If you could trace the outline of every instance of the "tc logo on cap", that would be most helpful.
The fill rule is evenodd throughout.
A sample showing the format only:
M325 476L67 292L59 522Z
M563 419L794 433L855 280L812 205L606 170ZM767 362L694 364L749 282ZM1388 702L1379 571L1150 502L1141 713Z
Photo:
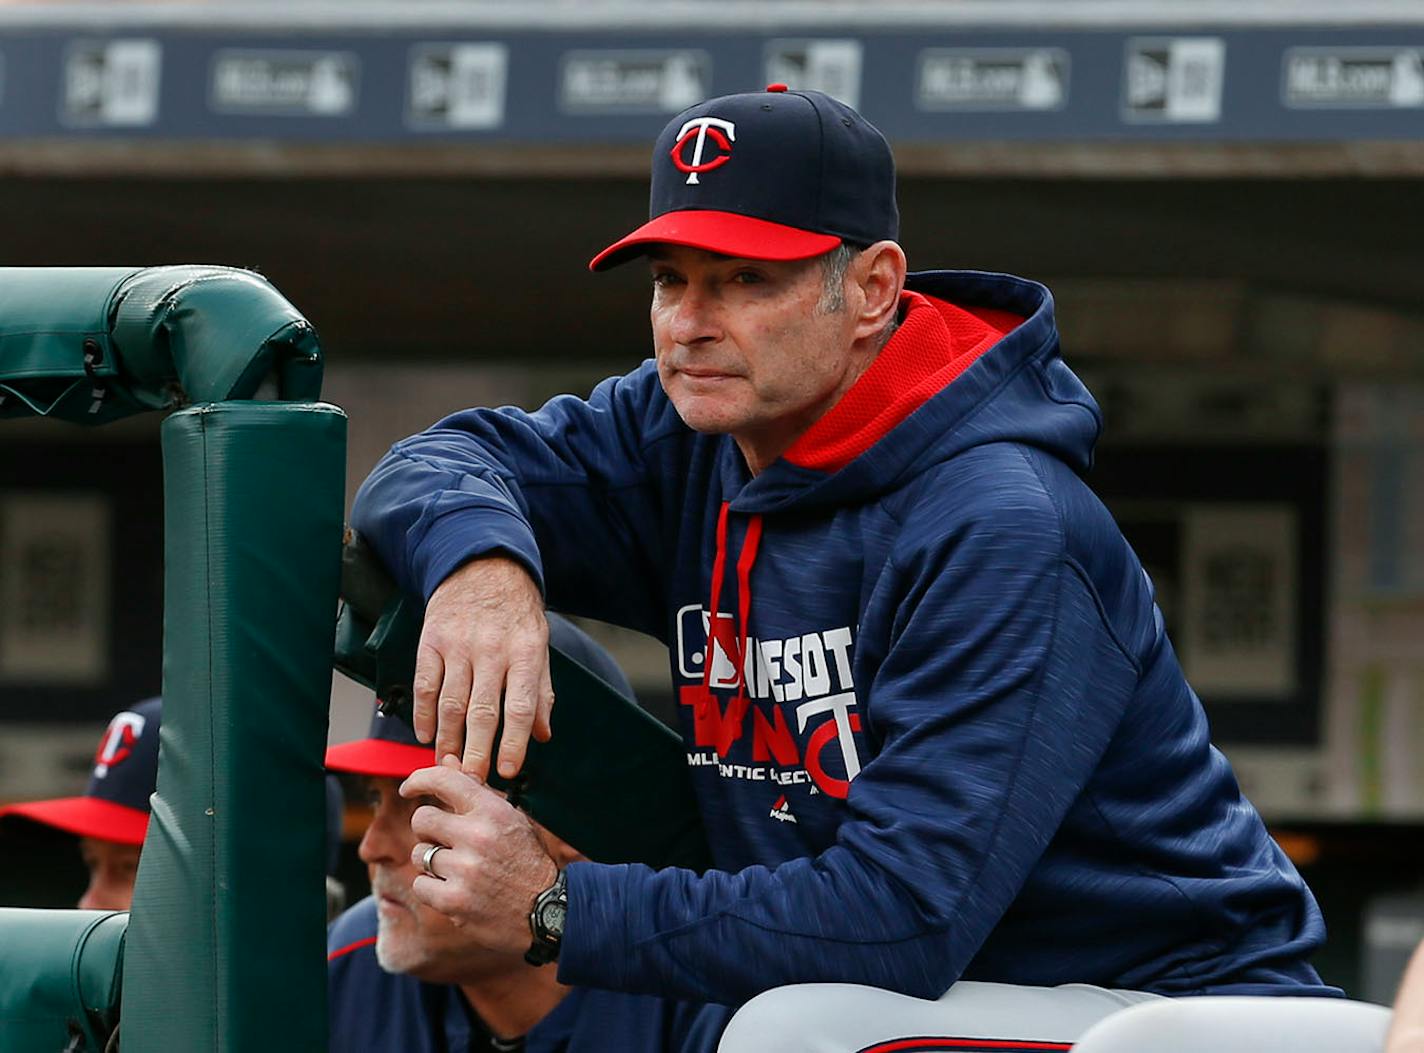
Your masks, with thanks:
M719 168L731 159L732 145L735 140L735 123L714 117L702 116L688 121L682 126L670 155L676 167L681 171L688 173L687 185L699 184L698 174ZM708 137L722 152L710 161L703 161ZM691 162L684 160L685 148L690 141L694 143Z
M116 715L110 723L96 751L94 777L103 778L108 774L110 767L121 763L131 754L133 746L142 733L146 723L145 717L133 712L125 711Z

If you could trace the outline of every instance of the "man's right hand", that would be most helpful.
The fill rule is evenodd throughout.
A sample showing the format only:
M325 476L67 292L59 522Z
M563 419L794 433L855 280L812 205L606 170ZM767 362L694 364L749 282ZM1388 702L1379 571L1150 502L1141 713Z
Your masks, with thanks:
M520 563L502 556L487 556L462 565L438 586L427 602L414 679L414 728L420 741L435 741L437 763L448 754L460 759L463 770L481 779L488 778L495 734L502 708L505 724L499 747L497 771L510 779L521 769L530 735L540 742L550 739L553 698L548 655L548 625L539 588Z

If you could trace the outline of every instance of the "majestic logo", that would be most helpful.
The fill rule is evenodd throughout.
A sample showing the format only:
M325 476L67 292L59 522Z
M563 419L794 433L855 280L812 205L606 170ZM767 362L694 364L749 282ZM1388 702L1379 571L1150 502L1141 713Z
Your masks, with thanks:
M727 163L731 159L736 127L733 122L708 116L688 120L679 131L679 136L670 153L673 163L680 171L688 173L687 185L700 184L699 173L712 171ZM720 152L710 160L704 161L708 138ZM684 160L688 143L693 143L691 161Z
M96 751L94 775L97 779L106 777L111 767L120 764L130 756L133 747L145 727L146 721L142 715L128 711L117 714L110 723Z
M798 821L795 816L791 811L785 795L780 795L772 807L768 817L782 822L797 823Z

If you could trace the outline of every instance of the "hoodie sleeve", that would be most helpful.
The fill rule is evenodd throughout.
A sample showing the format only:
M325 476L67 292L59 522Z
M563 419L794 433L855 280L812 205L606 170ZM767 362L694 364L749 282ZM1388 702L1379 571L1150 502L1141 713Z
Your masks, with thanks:
M861 699L880 750L850 785L846 816L833 845L818 856L730 873L575 863L569 869L569 921L561 956L560 981L735 1004L775 985L850 981L935 999L957 980L1013 900L1096 767L1136 679L1136 669L1106 624L1091 588L1065 553L1054 503L1040 490L1026 494L995 481L978 508L920 519L951 523L938 538L902 545L890 570L889 593L871 607L894 612L877 655L857 654L857 666L876 670L868 694ZM857 648L877 646L863 623Z
M363 483L353 503L351 523L372 543L404 589L427 598L450 573L472 558L501 552L522 562L557 609L603 618L660 636L664 631L659 604L663 582L664 497L658 473L649 463L657 447L686 433L661 392L651 361L629 375L604 381L586 400L560 395L532 414L514 408L465 410L394 446Z

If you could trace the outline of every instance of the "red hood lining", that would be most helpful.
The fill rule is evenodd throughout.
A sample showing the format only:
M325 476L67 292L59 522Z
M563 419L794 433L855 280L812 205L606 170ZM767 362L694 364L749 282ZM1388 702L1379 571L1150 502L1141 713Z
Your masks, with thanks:
M782 456L796 466L830 473L840 470L881 439L918 408L960 376L976 359L1024 321L1023 317L1005 311L974 307L962 307L907 290L902 295L903 322L869 367L840 401L798 438Z

